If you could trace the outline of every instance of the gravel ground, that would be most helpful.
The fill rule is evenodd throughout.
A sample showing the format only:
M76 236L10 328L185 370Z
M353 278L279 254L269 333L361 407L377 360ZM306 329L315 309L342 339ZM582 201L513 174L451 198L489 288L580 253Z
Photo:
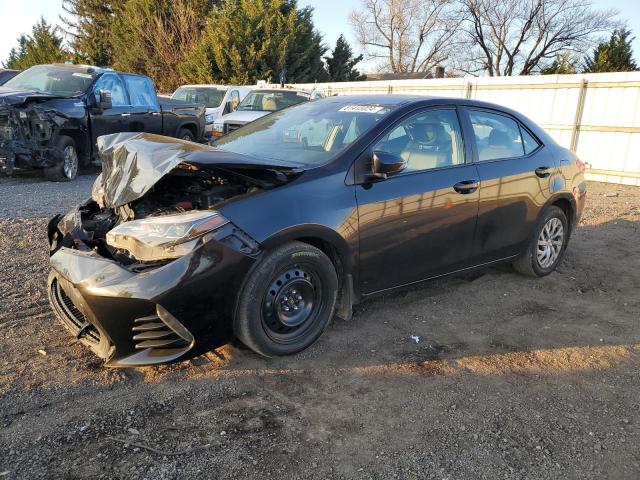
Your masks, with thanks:
M334 322L316 345L295 357L267 360L233 344L173 366L119 370L106 369L88 350L73 341L49 312L44 285L48 269L45 228L48 217L87 197L94 176L83 176L77 183L55 184L28 178L0 179L0 380L0 479L26 478L185 479L203 478L422 479L640 479L640 188L591 183L588 209L557 272L541 280L525 278L502 266L475 275L446 279L359 305L351 322Z
M92 184L98 174L87 174L79 175L76 181L55 183L43 181L39 178L32 176L23 176L15 178L0 177L0 219L13 218L50 217L58 213L65 212L72 206L90 197Z

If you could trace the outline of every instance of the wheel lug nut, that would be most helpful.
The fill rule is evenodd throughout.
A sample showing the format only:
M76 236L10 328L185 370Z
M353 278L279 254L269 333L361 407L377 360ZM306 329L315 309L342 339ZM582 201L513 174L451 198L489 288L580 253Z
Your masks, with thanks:
M293 309L296 310L298 310L298 306L296 305L294 305Z
M288 297L286 296L284 296L283 299L284 302L288 301Z
M298 301L301 301L302 300L302 296L300 295L298 295L297 298Z

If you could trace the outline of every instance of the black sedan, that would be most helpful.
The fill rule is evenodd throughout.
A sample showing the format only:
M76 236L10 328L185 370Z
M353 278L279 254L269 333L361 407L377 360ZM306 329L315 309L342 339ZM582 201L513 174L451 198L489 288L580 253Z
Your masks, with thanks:
M112 366L144 365L176 360L208 349L235 336L255 352L267 356L294 354L315 342L333 317L350 318L352 305L375 295L439 276L500 262L510 262L522 273L539 278L552 272L561 260L571 234L582 213L586 197L584 164L523 115L496 105L469 100L398 96L351 96L312 101L266 116L224 137L212 147L145 133L125 133L99 137L103 170L88 201L48 224L52 269L48 284L52 308L70 331Z

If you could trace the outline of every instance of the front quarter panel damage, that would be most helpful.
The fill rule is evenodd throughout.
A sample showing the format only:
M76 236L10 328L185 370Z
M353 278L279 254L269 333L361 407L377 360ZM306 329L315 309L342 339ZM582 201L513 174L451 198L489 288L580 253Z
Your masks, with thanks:
M82 102L77 99L60 99L47 101L37 100L28 100L20 104L0 104L0 154L5 172L10 175L14 168L48 168L59 164L64 160L64 155L57 142L60 135L69 134L77 137L74 132L86 131L85 111ZM85 145L76 145L80 151L85 151Z

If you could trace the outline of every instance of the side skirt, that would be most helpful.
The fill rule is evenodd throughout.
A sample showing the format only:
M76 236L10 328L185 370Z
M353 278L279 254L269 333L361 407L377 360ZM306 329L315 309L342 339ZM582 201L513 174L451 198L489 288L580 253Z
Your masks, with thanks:
M368 293L361 293L360 297L362 300L374 297L383 294L394 292L415 285L427 282L439 278L450 276L459 273L469 271L480 268L513 260L521 255L517 254L496 260L468 267L437 275L420 280L385 289L380 290Z

